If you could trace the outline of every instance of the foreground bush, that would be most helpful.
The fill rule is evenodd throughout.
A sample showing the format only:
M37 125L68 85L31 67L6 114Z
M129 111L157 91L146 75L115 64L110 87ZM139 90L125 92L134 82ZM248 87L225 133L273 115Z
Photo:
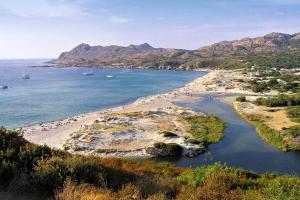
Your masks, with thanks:
M67 179L62 190L56 192L55 197L56 200L110 200L114 198L112 194L108 190L102 189L92 186L88 184L82 184L76 185L69 179Z
M46 147L36 146L25 141L17 133L1 129L1 140L0 181L1 191L36 193L42 198L46 197L50 199L65 200L104 200L108 199L115 200L138 200L142 199L153 200L169 200L173 199L182 200L190 199L194 200L237 199L275 199L285 199L296 200L300 198L300 178L296 177L269 175L261 175L222 165L219 163L209 166L203 166L193 169L181 168L165 163L141 162L123 159L109 158L102 158L90 156L77 156L57 151L54 151Z

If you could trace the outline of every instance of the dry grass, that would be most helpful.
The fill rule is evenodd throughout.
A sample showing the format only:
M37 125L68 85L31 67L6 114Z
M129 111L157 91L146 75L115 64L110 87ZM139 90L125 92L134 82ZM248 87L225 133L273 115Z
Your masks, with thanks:
M107 190L94 187L90 185L86 184L82 184L76 185L69 179L67 179L64 185L63 190L56 192L55 199L58 200L110 200L115 199L111 192Z
M80 140L82 142L90 143L90 142L94 141L94 137L93 137L89 135L87 135L83 136Z
M248 102L236 102L237 107L239 112L245 113L247 115L254 115L259 116L263 119L265 124L271 128L280 131L285 127L289 127L297 125L299 125L299 123L294 122L289 118L287 114L286 109L272 109L262 106L258 106Z

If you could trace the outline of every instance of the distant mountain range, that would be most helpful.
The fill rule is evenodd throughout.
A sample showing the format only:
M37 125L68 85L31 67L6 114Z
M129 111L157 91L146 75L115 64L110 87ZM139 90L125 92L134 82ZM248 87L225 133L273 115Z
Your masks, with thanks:
M62 53L56 60L51 61L51 63L64 67L71 66L87 66L110 67L123 67L144 68L167 69L192 69L204 67L217 67L218 65L222 66L224 59L228 61L227 57L233 57L249 55L256 55L295 51L300 50L300 33L289 35L291 34L277 33L271 33L262 37L252 38L246 38L239 40L221 42L194 50L155 48L146 43L138 45L130 45L126 47L118 46L114 45L110 46L91 46L87 44L80 44L70 51Z

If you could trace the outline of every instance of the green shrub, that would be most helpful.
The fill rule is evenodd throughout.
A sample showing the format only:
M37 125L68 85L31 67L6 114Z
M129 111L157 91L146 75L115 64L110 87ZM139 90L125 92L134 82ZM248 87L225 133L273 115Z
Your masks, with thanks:
M273 199L296 200L300 199L300 180L299 178L287 177L277 177L266 182L265 186L261 193L263 197L263 199Z
M59 157L53 157L47 160L40 160L35 168L33 176L33 181L39 191L48 194L52 194L52 192L56 190L61 188L68 177L75 183L87 183L99 187L104 188L111 188L113 189L121 187L124 184L135 179L136 177L127 172L123 172L122 170L113 170L103 166L96 157L90 156L85 157L83 156L70 156L65 158Z
M66 160L58 157L54 157L48 160L41 160L35 168L35 171L33 175L33 181L37 188L39 192L47 194L47 195L52 194L53 191L62 187L64 182L68 176L71 176L71 173L67 165Z
M31 144L26 144L20 148L19 157L19 162L18 160L19 166L22 166L23 170L26 171L32 171L34 167L40 159L41 160L46 159L51 157L52 155L52 151L49 147L43 146L39 146Z
M187 184L193 187L196 187L200 185L213 173L220 170L224 169L222 165L219 163L215 163L215 164L208 166L203 166L192 169L182 173L178 178L178 180L179 182Z
M290 106L293 106L300 105L300 95L291 95L293 96L285 95L282 94L277 96L268 98L258 98L255 102L255 104L260 105L262 105L270 107Z
M4 160L2 160L0 164L0 186L2 186L7 187L12 179L15 177L17 170L16 166L12 163L8 162Z
M285 133L294 137L296 137L300 136L300 126L298 125L296 125L285 129Z
M296 107L291 107L287 109L287 114L289 118L291 118L292 121L299 123L300 121L300 106L294 106Z
M246 97L244 96L240 96L236 98L236 101L242 102L246 102Z
M47 160L41 160L36 167L34 174L34 178L36 185L42 189L47 189L47 193L55 190L61 187L65 181L68 176L73 181L80 183L82 182L92 184L101 187L105 186L105 182L107 179L107 171L97 160L92 157L71 156L67 158L53 157Z
M168 143L158 142L153 145L154 149L153 150L153 155L162 156L177 156L182 154L183 148L179 145L175 143Z

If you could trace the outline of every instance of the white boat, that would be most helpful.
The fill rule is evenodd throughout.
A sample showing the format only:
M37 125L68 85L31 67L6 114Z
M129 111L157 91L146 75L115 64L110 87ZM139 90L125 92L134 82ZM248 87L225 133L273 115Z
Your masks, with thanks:
M89 72L84 72L83 75L87 76L91 76L95 74L91 71Z
M106 78L114 78L114 75L107 75Z
M23 80L24 79L30 79L30 75L25 73L22 75Z

